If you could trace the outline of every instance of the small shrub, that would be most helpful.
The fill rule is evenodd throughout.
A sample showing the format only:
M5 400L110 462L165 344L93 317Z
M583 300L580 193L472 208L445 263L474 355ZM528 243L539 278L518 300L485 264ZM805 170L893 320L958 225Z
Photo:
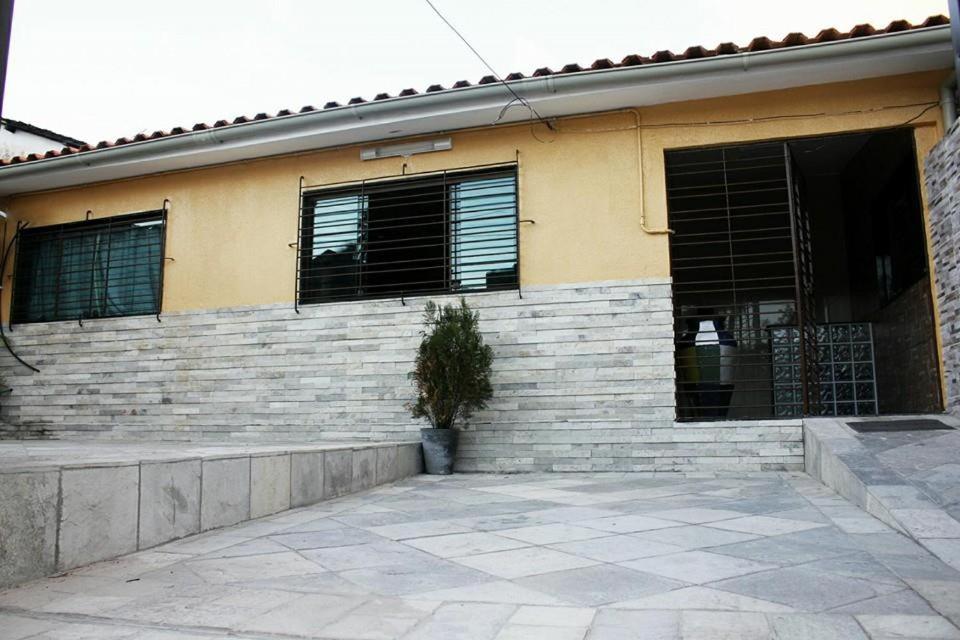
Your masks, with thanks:
M492 397L490 374L493 355L491 347L485 345L479 330L479 314L471 310L465 300L461 298L460 305L446 305L440 307L431 301L425 307L423 337L417 353L414 370L410 374L417 392L416 401L408 405L414 418L426 417L434 428L450 429L459 421L465 421L477 410L484 408L487 400Z

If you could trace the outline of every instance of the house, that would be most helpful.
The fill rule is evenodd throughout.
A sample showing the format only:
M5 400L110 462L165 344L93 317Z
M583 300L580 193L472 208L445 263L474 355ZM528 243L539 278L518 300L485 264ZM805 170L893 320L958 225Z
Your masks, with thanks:
M0 118L0 158L11 158L32 153L44 153L51 150L58 150L64 147L78 148L84 145L83 141L67 136L24 122L7 118Z
M422 425L409 417L410 369L425 299L469 299L495 352L493 400L462 435L461 470L699 470L796 469L803 464L801 416L935 413L958 406L953 339L941 318L932 262L954 260L952 249L934 241L924 162L955 116L949 22L935 16L916 26L904 21L749 42L572 65L480 80L249 117L13 158L0 165L0 207L8 213L2 311L11 353L2 354L0 372L14 391L3 403L3 418L16 429L103 439L255 441L344 439L413 440Z

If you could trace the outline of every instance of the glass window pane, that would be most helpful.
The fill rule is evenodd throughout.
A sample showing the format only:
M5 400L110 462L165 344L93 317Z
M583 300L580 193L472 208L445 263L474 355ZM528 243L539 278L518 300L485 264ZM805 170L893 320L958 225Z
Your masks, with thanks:
M315 199L308 209L313 213L306 220L307 227L303 229L306 250L301 254L301 271L300 276L301 302L306 303L355 298L359 290L359 270L362 258L360 233L368 202L367 196L357 194L348 194Z
M46 321L158 313L161 262L161 249L165 227L163 219L158 216L139 215L108 221L101 220L32 229L23 234L19 243L14 299L13 320L17 322Z
M516 265L517 257L516 196L515 180L514 176L500 176L466 181L453 185L451 202L453 238L452 259L453 289L480 289L515 285L517 278Z

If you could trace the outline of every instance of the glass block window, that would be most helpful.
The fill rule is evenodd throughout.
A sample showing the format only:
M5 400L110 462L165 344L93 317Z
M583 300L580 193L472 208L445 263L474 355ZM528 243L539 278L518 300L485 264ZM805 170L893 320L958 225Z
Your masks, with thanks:
M841 416L874 415L878 413L872 327L870 323L839 323L818 325L817 329L820 414ZM773 358L775 415L785 417L802 415L802 395L800 379L799 330L792 326L771 327L771 345Z

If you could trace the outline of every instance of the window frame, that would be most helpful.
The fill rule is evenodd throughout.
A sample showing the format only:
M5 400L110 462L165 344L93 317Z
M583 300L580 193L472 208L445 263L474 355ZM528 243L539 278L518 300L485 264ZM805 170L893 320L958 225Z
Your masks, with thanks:
M519 165L514 162L460 168L314 186L301 187L299 203L295 293L296 306L369 300L402 299L433 295L471 294L520 289L520 216ZM321 288L307 288L303 286L308 277L303 274L310 268L310 260L314 258L314 234L317 227L315 209L318 201L357 197L358 202L357 231L357 254L363 254L368 243L370 195L430 186L443 186L443 235L436 238L445 244L441 267L444 273L442 286L420 289L364 292L364 274L363 263L359 264L356 271L357 293L351 295L333 296L325 299ZM510 196L510 202L503 207L513 211L500 217L509 221L489 231L496 235L512 232L512 246L506 246L505 261L513 265L513 280L502 285L475 287L455 286L455 240L458 214L453 204L452 187L485 179L508 179L510 186L502 194ZM329 223L332 228L337 227L335 219Z
M23 225L18 228L17 247L12 276L10 307L10 325L78 321L127 317L161 316L164 290L164 269L166 261L167 210L165 205L162 209L149 210L93 219L34 227ZM61 242L64 237L72 235L76 238L87 236L95 237L106 232L108 240L112 230L119 227L128 228L138 223L152 223L160 227L156 261L157 274L156 287L151 310L128 313L108 313L92 315L81 314L77 316L57 316L56 308L52 317L30 318L21 306L26 304L22 290L25 283L21 281L25 273L23 245L25 241L31 241L34 236L49 235L48 241ZM91 308L98 295L105 295L106 288L94 286L91 277L91 284L87 290L87 310ZM59 280L62 276L63 251L61 244L56 288L59 288ZM146 260L134 264L149 264ZM91 272L95 263L91 261Z

